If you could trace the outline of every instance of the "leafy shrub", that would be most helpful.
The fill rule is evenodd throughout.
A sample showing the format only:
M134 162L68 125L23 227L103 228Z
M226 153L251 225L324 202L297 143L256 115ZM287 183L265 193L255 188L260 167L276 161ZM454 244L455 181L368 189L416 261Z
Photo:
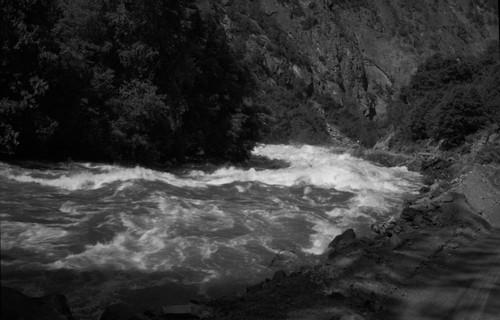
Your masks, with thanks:
M471 86L462 85L453 88L452 91L446 94L441 101L434 112L435 114L435 126L431 131L431 136L437 139L444 139L443 146L446 149L457 146L462 143L467 135L475 132L488 122L488 118L479 92L475 87Z
M165 102L167 96L157 94L157 88L150 83L134 80L129 83L125 84L121 87L117 96L107 102L109 106L117 116L111 123L111 137L112 143L114 149L113 153L117 159L131 159L137 161L143 161L160 158L159 154L159 143L165 143L162 138L167 137L172 134L174 127L174 123L172 123L171 110Z

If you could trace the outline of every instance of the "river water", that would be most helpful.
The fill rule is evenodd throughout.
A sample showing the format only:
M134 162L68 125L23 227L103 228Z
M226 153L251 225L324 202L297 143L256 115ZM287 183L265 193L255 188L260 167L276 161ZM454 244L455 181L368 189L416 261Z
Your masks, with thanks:
M68 163L26 167L0 163L1 266L2 284L16 288L29 295L40 295L55 292L64 293L78 319L97 319L103 307L111 303L124 302L144 307L184 303L194 296L216 297L242 288L270 276L277 269L294 269L305 263L313 263L333 238L347 228L352 227L360 234L367 233L371 223L387 219L401 210L405 196L418 190L421 177L403 168L385 168L331 149L311 146L261 145L254 150L254 155L287 161L288 167L276 169L222 167L212 172L193 170L175 174L138 167L131 168L90 163Z

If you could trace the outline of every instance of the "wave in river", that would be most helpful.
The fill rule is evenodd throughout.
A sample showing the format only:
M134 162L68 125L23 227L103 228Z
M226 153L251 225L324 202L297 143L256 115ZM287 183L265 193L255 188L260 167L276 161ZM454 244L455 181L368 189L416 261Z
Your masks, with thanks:
M376 166L347 154L340 154L332 153L329 149L309 146L296 147L284 145L264 145L256 148L253 154L276 159L284 160L290 163L289 168L257 171L253 168L246 170L233 167L219 169L212 173L208 174L201 171L193 171L182 177L141 167L127 168L118 166L82 164L73 166L69 172L25 171L4 165L2 172L4 176L19 182L35 183L72 191L81 190L98 189L115 182L123 182L139 180L160 181L178 187L204 187L212 185L222 185L234 182L252 181L273 185L289 186L298 185L311 185L322 188L331 188L348 191L365 189L398 192L412 184L404 177L415 176L408 172L405 167L395 168L385 168Z

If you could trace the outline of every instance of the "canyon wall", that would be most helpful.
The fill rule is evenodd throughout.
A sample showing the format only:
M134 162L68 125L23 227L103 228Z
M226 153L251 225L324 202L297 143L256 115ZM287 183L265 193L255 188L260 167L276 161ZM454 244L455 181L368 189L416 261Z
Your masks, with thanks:
M272 108L270 140L289 140L301 142L316 142L324 139L322 132L329 124L338 125L343 119L361 117L365 120L377 122L385 121L387 103L397 96L400 88L406 84L417 69L426 59L436 54L446 56L478 56L498 37L497 3L493 1L468 0L422 1L398 0L349 1L317 0L309 1L291 0L227 1L203 4L205 10L215 11L219 16L231 47L250 68L254 76L261 85L257 100ZM322 119L326 120L326 125L317 123Z

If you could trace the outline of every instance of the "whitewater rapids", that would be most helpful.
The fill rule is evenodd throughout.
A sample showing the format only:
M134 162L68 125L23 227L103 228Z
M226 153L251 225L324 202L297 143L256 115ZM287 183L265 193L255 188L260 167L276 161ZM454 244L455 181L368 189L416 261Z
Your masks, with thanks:
M272 260L279 251L291 253L280 268L297 265L322 253L333 238L345 229L352 227L365 234L370 224L387 219L401 210L404 197L419 190L420 176L403 167L385 168L331 149L311 146L261 145L254 150L254 155L287 161L289 167L263 170L223 167L209 173L195 170L180 174L157 171L141 167L129 168L119 166L84 163L57 164L41 170L0 163L0 200L2 268L2 284L13 286L27 293L45 293L57 290L66 294L81 313L89 315L107 303L121 299L118 293L163 286L169 291L167 284L196 289L196 294L210 295L212 286L231 283L234 288L257 281L273 272Z

